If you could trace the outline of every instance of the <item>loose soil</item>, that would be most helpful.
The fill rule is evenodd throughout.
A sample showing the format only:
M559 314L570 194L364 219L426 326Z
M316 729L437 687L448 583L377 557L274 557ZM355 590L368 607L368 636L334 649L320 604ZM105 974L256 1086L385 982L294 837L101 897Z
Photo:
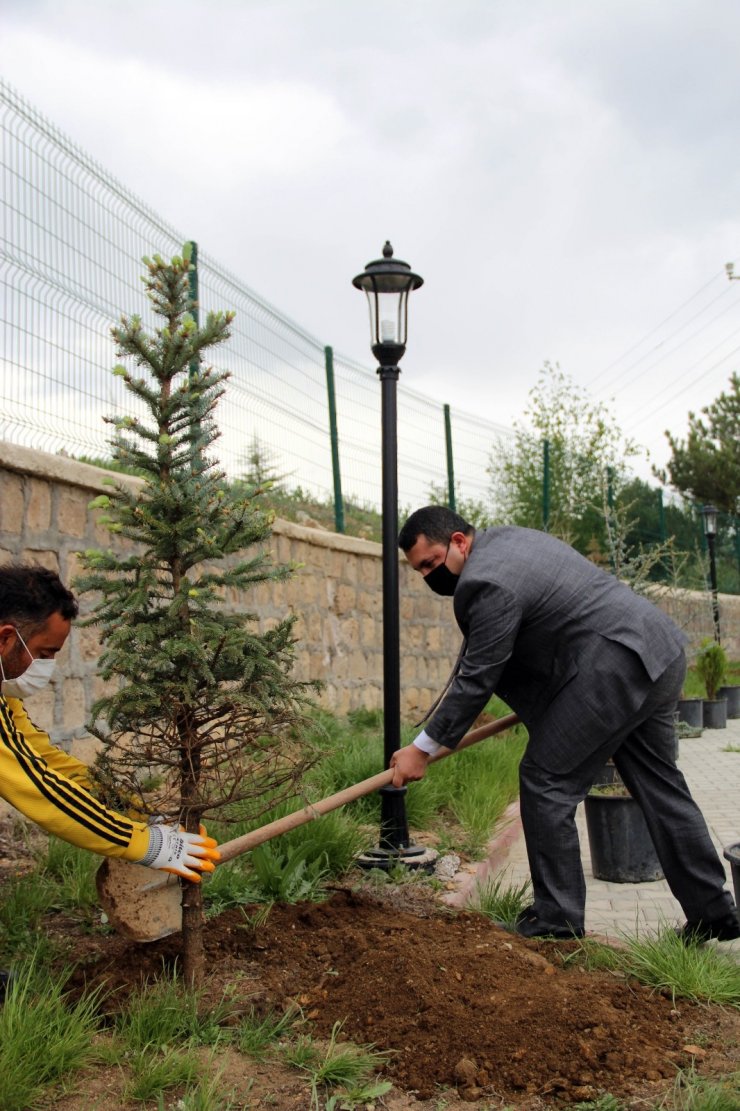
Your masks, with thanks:
M630 1107L651 1108L672 1085L677 1070L695 1066L700 1073L726 1076L740 1067L740 1013L678 1001L610 973L585 971L572 956L577 943L530 941L508 933L478 913L449 910L423 885L338 888L324 904L276 905L262 925L240 910L227 911L207 923L207 984L203 1005L216 1004L229 992L234 1023L254 1006L261 1013L298 1004L311 1037L328 1039L341 1022L341 1039L389 1053L383 1076L393 1082L393 1091L371 1106L398 1111L427 1111L473 1101L482 1109L510 1107L526 1111L568 1107L609 1092ZM141 946L100 930L86 931L72 919L59 915L48 918L44 928L67 948L66 961L78 962L70 985L74 991L104 983L112 1011L123 1006L134 988L172 968L178 959L177 938ZM295 1072L225 1050L216 1059L226 1064L224 1085L242 1093L235 1107L310 1109L308 1083ZM118 1069L105 1076L98 1070L76 1094L53 1102L54 1109L123 1108Z

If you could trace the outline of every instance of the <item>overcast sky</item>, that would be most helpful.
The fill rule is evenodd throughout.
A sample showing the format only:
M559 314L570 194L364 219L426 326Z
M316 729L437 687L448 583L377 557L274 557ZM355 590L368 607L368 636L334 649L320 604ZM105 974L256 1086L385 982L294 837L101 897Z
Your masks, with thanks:
M387 240L426 282L410 301L409 347L402 366L405 385L506 426L520 418L543 362L555 362L597 400L608 400L622 430L648 447L658 465L667 460L666 427L685 435L688 413L716 399L740 364L740 283L727 280L725 262L740 260L740 5L734 0L309 0L0 0L3 75L24 97L165 219L308 332L371 367L365 299L350 282Z

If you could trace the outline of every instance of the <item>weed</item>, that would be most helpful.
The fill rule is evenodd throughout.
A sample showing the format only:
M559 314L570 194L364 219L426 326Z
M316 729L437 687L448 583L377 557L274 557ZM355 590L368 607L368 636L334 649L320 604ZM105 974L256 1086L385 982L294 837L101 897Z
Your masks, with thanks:
M312 1096L312 1108L319 1109L319 1094L333 1088L343 1088L342 1097L351 1107L368 1098L376 1098L390 1090L391 1083L373 1081L373 1075L387 1062L387 1054L377 1052L372 1045L360 1046L338 1041L342 1023L335 1023L328 1045L322 1048L311 1037L302 1037L285 1049L283 1056L288 1063L308 1074L310 1080ZM334 1106L338 1109L343 1104L335 1102Z
M506 883L506 873L502 872L492 879L488 879L484 885L477 885L474 905L481 913L509 929L513 929L519 914L531 900L531 885L528 879L517 885Z
M309 851L307 846L274 845L268 842L256 848L252 854L251 863L262 898L288 903L309 900L320 901L323 897L322 882L329 872L323 855L309 859Z
M153 1099L165 1091L183 1085L191 1085L197 1081L201 1070L201 1065L193 1054L167 1048L162 1053L152 1050L142 1050L136 1053L131 1060L130 1065L133 1076L126 1086L125 1095L127 1099L145 1101Z
M188 1091L183 1098L179 1100L176 1106L176 1111L239 1111L244 1109L244 1104L234 1102L234 1090L224 1093L221 1089L224 1069L212 1076L204 1078L193 1088Z
M253 1007L250 1013L242 1019L236 1034L236 1043L240 1051L259 1059L265 1058L267 1048L276 1042L300 1020L300 1011L289 1008L281 1014L271 1011L262 1016L258 1015Z

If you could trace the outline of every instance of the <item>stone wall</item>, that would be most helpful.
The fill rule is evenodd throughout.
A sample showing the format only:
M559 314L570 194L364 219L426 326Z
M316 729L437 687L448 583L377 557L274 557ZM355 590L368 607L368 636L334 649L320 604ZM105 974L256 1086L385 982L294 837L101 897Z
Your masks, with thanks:
M261 630L290 613L297 617L296 675L302 679L320 679L325 684L321 702L341 715L352 709L382 707L382 548L376 543L277 520L268 546L277 562L295 564L297 572L284 582L262 584L246 596L234 596L228 600L237 609L254 613ZM77 553L89 547L109 546L113 540L88 507L92 498L110 488L103 485L108 473L89 465L0 442L0 561L23 558L54 568L69 585L81 570ZM434 596L400 556L402 716L413 721L429 705L445 681L461 643L447 599ZM59 678L28 705L32 714L60 743L83 737L87 709L103 689L95 670L99 647L96 631L75 626L58 664ZM707 594L684 592L657 600L689 633L693 647L712 632L712 614ZM740 656L740 596L720 596L724 643L734 658ZM135 484L137 480L115 474L115 480Z
M296 571L287 581L261 584L248 594L227 599L233 608L254 614L261 631L290 613L296 615L296 677L323 681L322 705L341 714L353 709L383 706L382 596L382 550L379 544L277 519L267 546L276 562L294 564ZM96 522L99 514L87 507L94 497L109 490L105 478L136 485L137 480L68 459L0 442L0 562L23 558L55 569L69 586L82 571L78 553L92 547L113 546L126 551L126 541L118 541ZM449 601L434 596L400 556L402 715L411 719L430 704L449 673L459 647L460 635L450 622ZM85 735L86 710L104 689L95 669L99 646L96 630L75 625L60 659L54 684L27 703L31 713L59 744ZM81 598L83 616L88 602Z

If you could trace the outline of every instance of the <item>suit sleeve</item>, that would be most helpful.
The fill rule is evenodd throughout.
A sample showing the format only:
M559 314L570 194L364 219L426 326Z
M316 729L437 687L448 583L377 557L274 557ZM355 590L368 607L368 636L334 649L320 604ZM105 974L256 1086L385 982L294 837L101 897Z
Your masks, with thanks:
M513 651L522 616L521 606L512 592L493 582L477 582L466 589L455 610L460 614L459 622L468 642L457 673L439 709L425 728L430 738L452 749L468 730L494 693L506 665Z
M48 737L34 727L19 700L0 697L0 795L19 811L46 831L82 848L106 856L135 860L142 859L148 849L149 835L146 826L106 808L92 796L86 786L87 778L85 765L55 748Z

